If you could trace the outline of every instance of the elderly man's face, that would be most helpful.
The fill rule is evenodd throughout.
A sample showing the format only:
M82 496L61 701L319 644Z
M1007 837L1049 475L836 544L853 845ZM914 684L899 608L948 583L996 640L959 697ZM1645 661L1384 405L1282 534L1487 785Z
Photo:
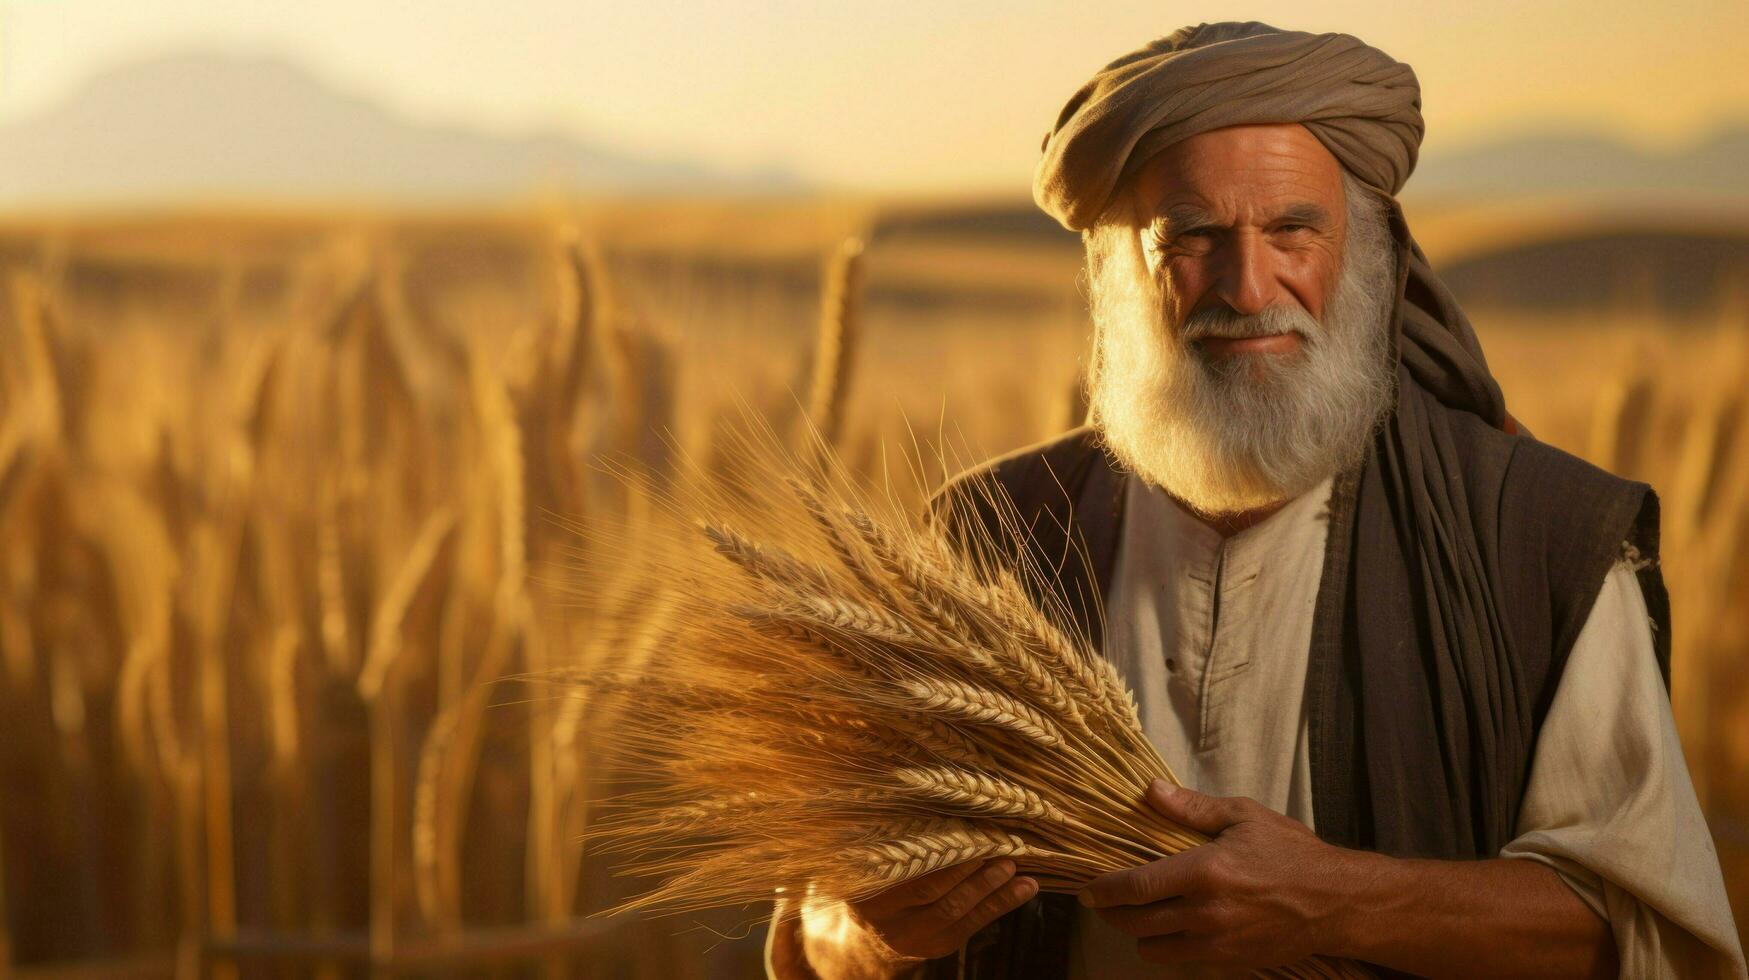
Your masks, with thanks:
M1132 186L1132 202L1150 271L1163 280L1166 323L1175 331L1203 310L1224 308L1247 316L1272 306L1295 304L1320 321L1339 270L1345 233L1342 169L1336 159L1305 127L1294 123L1226 127L1187 138L1159 153L1138 172ZM1233 339L1210 335L1195 341L1205 358L1220 359L1249 353L1291 353L1304 340L1295 332Z
M1147 163L1085 237L1095 341L1090 405L1106 444L1126 466L1200 513L1215 515L1255 511L1297 495L1363 456L1375 424L1390 407L1395 369L1389 351L1396 259L1386 202L1344 171L1307 130L1297 124L1222 128L1181 141Z

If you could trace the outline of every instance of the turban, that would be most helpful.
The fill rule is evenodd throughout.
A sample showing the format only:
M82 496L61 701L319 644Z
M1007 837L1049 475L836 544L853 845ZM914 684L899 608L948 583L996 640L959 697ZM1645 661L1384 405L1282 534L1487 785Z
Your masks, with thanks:
M1036 203L1072 231L1093 225L1119 186L1157 152L1183 139L1213 129L1242 124L1301 123L1358 179L1387 196L1395 196L1413 170L1423 132L1419 85L1412 69L1348 34L1285 31L1257 22L1224 22L1183 28L1105 66L1068 101L1045 140L1032 187Z

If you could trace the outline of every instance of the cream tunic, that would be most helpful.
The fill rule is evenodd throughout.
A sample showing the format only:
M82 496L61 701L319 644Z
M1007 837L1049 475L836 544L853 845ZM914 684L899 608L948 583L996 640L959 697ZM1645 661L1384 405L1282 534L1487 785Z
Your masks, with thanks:
M1185 784L1212 795L1246 796L1313 826L1306 716L1302 701L1314 606L1321 574L1331 480L1256 525L1226 539L1131 473L1108 613L1105 650L1135 692L1145 731ZM1539 738L1516 835L1500 855L1546 862L1612 927L1625 977L1745 977L1745 968L1716 856L1685 765L1653 653L1645 603L1629 566L1612 569L1571 652ZM1081 909L1071 952L1071 976L1079 980L1176 975L1136 957L1133 940Z

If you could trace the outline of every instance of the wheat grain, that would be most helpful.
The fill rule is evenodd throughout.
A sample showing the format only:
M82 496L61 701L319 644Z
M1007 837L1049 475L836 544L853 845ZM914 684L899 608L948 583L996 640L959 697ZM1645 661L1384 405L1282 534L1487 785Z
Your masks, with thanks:
M992 690L944 678L908 682L903 686L918 710L944 715L949 720L996 727L1018 734L1043 747L1050 748L1062 745L1063 739L1056 725L1038 709L1017 699Z
M966 829L950 829L869 844L849 850L846 856L850 862L862 864L874 872L878 882L889 884L907 880L966 861L999 857L1027 857L1032 850L1020 837Z
M818 569L810 568L781 550L762 548L730 529L706 525L701 528L715 546L717 551L755 576L768 581L775 587L814 591L823 591L829 588L829 583Z
M1063 812L1026 787L983 773L948 767L898 769L894 774L900 785L926 799L970 816L1010 817L1058 823L1067 822Z

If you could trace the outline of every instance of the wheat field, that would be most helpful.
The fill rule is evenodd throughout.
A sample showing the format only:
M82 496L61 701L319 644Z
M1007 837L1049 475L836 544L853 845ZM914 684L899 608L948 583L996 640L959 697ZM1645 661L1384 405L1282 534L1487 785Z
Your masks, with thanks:
M14 222L0 230L0 978L391 975L697 977L758 975L761 907L670 917L603 915L649 883L621 878L583 842L606 791L588 746L614 719L582 694L521 679L587 663L660 657L664 609L648 568L580 562L579 522L610 523L633 536L661 519L647 493L733 467L724 447L747 418L760 418L800 449L811 426L869 487L895 487L907 506L954 468L1077 425L1086 324L1072 247L876 233L881 211L867 202L747 205L650 202L514 215L158 214ZM1624 302L1601 312L1554 314L1468 307L1514 415L1539 437L1659 489L1675 632L1672 697L1691 770L1742 922L1749 894L1749 608L1749 305L1737 299L1680 318Z

